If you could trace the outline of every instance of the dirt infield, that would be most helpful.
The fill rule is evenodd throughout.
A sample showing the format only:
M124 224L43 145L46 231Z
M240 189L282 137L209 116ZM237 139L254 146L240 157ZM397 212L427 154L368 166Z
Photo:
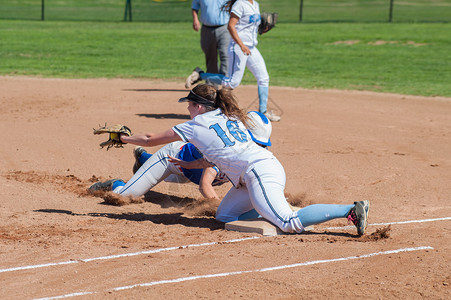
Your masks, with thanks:
M177 103L177 99L187 94L182 83L122 79L76 80L0 77L0 123L2 129L0 185L0 299L28 299L64 296L91 299L309 299L356 297L374 299L450 299L451 292L451 98L430 98L361 92L270 87L271 107L282 114L282 121L274 124L271 149L283 164L287 174L286 193L290 201L300 205L319 203L345 204L368 198L371 202L368 236L356 237L356 230L340 220L315 226L314 231L300 235L265 237L254 234L226 231L223 224L213 220L214 206L201 202L196 186L162 183L142 199L120 206L108 205L103 198L87 194L85 189L98 179L119 178L130 179L134 160L130 144L123 149L100 150L98 145L104 137L92 135L92 128L106 122L127 124L134 132L156 132L188 120L186 105ZM244 108L256 108L256 86L242 86L235 91ZM218 193L223 196L231 186L227 184L218 188Z

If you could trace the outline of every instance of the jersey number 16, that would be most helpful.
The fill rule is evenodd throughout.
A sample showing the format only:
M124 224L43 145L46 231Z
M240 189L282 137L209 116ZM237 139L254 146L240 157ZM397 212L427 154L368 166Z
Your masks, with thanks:
M237 121L232 121L228 120L226 124L227 128L228 131L233 138L237 141L242 143L248 141L248 138L245 132L244 132L240 129L238 124ZM235 141L232 141L226 133L220 126L217 122L209 127L209 129L213 129L221 140L222 140L226 148L235 145Z

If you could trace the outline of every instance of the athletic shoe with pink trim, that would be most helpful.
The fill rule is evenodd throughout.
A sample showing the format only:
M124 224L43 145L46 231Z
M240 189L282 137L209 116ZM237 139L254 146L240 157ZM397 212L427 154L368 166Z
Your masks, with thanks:
M360 236L364 234L368 223L369 201L366 200L362 201L354 202L355 206L349 211L346 217L347 218L349 222L353 223L357 228L357 232Z

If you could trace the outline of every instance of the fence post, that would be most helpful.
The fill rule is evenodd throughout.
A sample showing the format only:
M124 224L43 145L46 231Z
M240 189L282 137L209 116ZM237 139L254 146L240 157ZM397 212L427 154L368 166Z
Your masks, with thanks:
M45 0L42 0L41 3L41 19L43 22L45 18L44 13L45 15Z
M394 0L390 0L389 15L389 22L392 22L393 10L393 6Z
M302 22L303 12L303 0L300 0L300 12L299 21Z

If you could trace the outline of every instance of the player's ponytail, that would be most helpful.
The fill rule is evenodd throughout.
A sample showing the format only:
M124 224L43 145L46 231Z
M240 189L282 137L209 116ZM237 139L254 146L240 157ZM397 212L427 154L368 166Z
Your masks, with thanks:
M223 88L217 91L217 95L215 101L215 106L219 107L225 116L226 115L229 119L237 119L246 125L248 121L248 116L244 111L240 109L236 98L233 94L231 88Z
M206 101L211 103L211 105L204 105L206 111L210 111L215 109L220 108L223 114L227 116L227 118L232 119L239 120L247 126L248 117L246 113L242 110L239 107L237 100L233 94L231 89L227 88L223 88L218 91L213 85L207 84L200 84L193 88L192 92L201 97Z

